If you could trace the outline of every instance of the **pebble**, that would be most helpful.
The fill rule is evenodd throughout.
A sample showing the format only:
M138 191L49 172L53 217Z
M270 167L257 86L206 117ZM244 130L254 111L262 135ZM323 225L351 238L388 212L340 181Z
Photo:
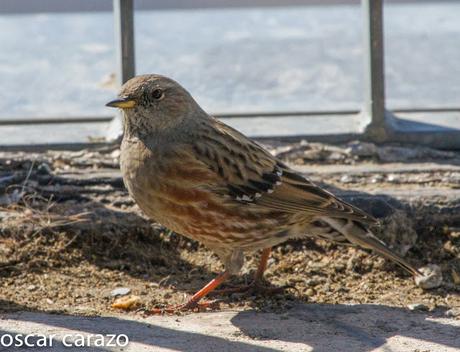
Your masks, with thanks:
M424 275L415 277L415 284L423 289L432 289L441 286L443 280L442 275L441 269L438 265L430 264L418 270Z
M413 303L415 304L411 304L407 305L408 309L412 311L428 311L429 307L421 303Z
M119 158L120 156L120 151L119 149L115 149L111 154L110 156L115 159Z
M313 279L304 279L304 281L305 285L310 287L314 287L320 284L319 280ZM301 281L300 279L299 282Z
M347 174L343 175L340 179L340 182L343 183L353 183L354 181L354 179L348 175Z
M454 308L450 309L444 313L448 317L460 317L460 306L459 308Z
M383 181L384 179L383 175L377 174L373 176L370 180L371 183L375 184Z
M363 142L359 142L355 141L356 142L351 142L348 144L350 148L347 148L346 152L354 156L363 157L372 157L376 155L378 150L378 149L375 145L375 144Z
M42 163L38 165L37 170L38 173L44 175L51 175L52 173L52 171L50 167L47 163Z
M111 307L119 309L128 310L132 309L140 305L141 300L139 296L131 295L130 296L120 297L116 299L114 303L112 303Z
M398 178L397 177L395 174L389 174L387 177L387 181L392 183L397 181Z
M122 287L121 288L117 288L111 291L111 296L114 297L120 296L124 296L130 293L131 291L131 289L130 288Z
M32 284L28 286L27 289L29 291L33 291L37 289L37 286L33 284Z
M460 285L460 274L457 270L456 271L453 267L451 271L452 277L452 279L455 285Z

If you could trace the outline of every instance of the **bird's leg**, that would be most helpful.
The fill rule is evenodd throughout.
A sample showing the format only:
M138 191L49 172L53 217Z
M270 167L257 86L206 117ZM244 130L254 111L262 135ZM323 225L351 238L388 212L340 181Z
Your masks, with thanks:
M257 270L254 276L254 281L255 283L259 283L263 280L263 276L265 271L267 267L267 263L271 252L271 248L272 247L263 249L259 263Z
M267 294L274 294L279 293L285 291L283 290L291 286L273 287L268 287L263 284L263 276L265 271L267 267L267 263L271 252L271 248L265 248L262 252L258 267L256 272L255 272L253 281L249 284L236 287L228 288L219 290L215 290L211 295L226 294L248 292L257 292Z
M261 283L263 280L263 275L266 269L269 256L271 252L271 248L265 248L262 252L258 267L256 272L255 272L253 281L249 284L244 285L235 287L227 288L219 290L216 290L211 294L216 295L252 291L257 288L262 287Z
M223 282L230 277L230 273L226 271L212 280L206 285L192 296L187 303L181 305L168 307L163 309L157 308L150 311L150 314L177 313L192 310L196 308L206 308L211 306L213 302L200 302L201 299L210 293Z

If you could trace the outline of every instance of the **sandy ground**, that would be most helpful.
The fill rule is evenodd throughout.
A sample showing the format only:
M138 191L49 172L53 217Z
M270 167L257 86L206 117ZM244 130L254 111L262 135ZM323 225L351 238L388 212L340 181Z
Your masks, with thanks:
M299 304L281 314L259 312L254 310L238 311L224 311L208 313L198 313L182 317L160 316L143 318L128 316L82 317L25 312L5 315L0 322L0 329L25 334L40 332L49 336L53 334L52 351L61 352L70 350L63 343L69 344L72 335L76 344L80 336L123 334L129 338L129 344L125 347L86 347L84 351L105 351L109 350L142 352L153 351L234 351L238 352L247 351L272 352L279 351L332 351L355 352L379 351L410 352L433 351L452 352L460 350L459 332L460 328L460 321L418 312L408 312L404 309L375 305L335 305ZM126 340L119 339L122 345ZM17 348L13 351L27 350ZM108 345L109 337L104 340Z

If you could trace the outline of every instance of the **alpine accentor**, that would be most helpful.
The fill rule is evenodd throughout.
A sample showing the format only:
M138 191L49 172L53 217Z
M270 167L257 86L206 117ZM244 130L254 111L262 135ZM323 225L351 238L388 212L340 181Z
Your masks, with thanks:
M242 266L245 252L264 249L256 278L260 278L263 274L271 247L292 238L299 238L308 236L321 238L344 244L356 245L373 250L379 254L394 261L413 275L419 275L418 270L401 257L393 252L369 231L367 226L377 222L372 216L332 195L293 170L268 152L260 145L206 113L185 89L172 79L158 75L143 75L133 78L124 84L116 100L109 102L107 106L121 108L124 116L124 135L121 147L121 168L127 189L139 206L148 216L174 231L202 243L216 253L225 265L225 271L199 291L185 304L174 309L181 310L195 308L200 299L213 290L232 274L237 274Z

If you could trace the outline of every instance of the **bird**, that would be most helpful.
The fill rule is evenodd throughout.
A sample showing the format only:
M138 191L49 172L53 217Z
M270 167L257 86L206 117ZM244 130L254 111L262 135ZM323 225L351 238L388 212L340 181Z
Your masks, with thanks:
M271 248L290 239L307 237L325 239L336 243L356 246L371 250L397 264L415 277L421 274L413 265L393 251L371 232L369 228L379 223L374 217L335 196L294 170L269 152L262 146L204 111L187 90L171 78L156 74L147 74L133 77L121 87L117 98L105 106L121 109L123 117L123 138L121 143L120 164L124 182L129 193L143 212L151 219L177 233L199 242L216 254L223 264L225 270L196 293L185 304L167 308L166 312L178 312L196 309L205 304L200 301L233 275L237 275L243 265L245 253L263 251L254 279L256 283L260 281L266 268Z

